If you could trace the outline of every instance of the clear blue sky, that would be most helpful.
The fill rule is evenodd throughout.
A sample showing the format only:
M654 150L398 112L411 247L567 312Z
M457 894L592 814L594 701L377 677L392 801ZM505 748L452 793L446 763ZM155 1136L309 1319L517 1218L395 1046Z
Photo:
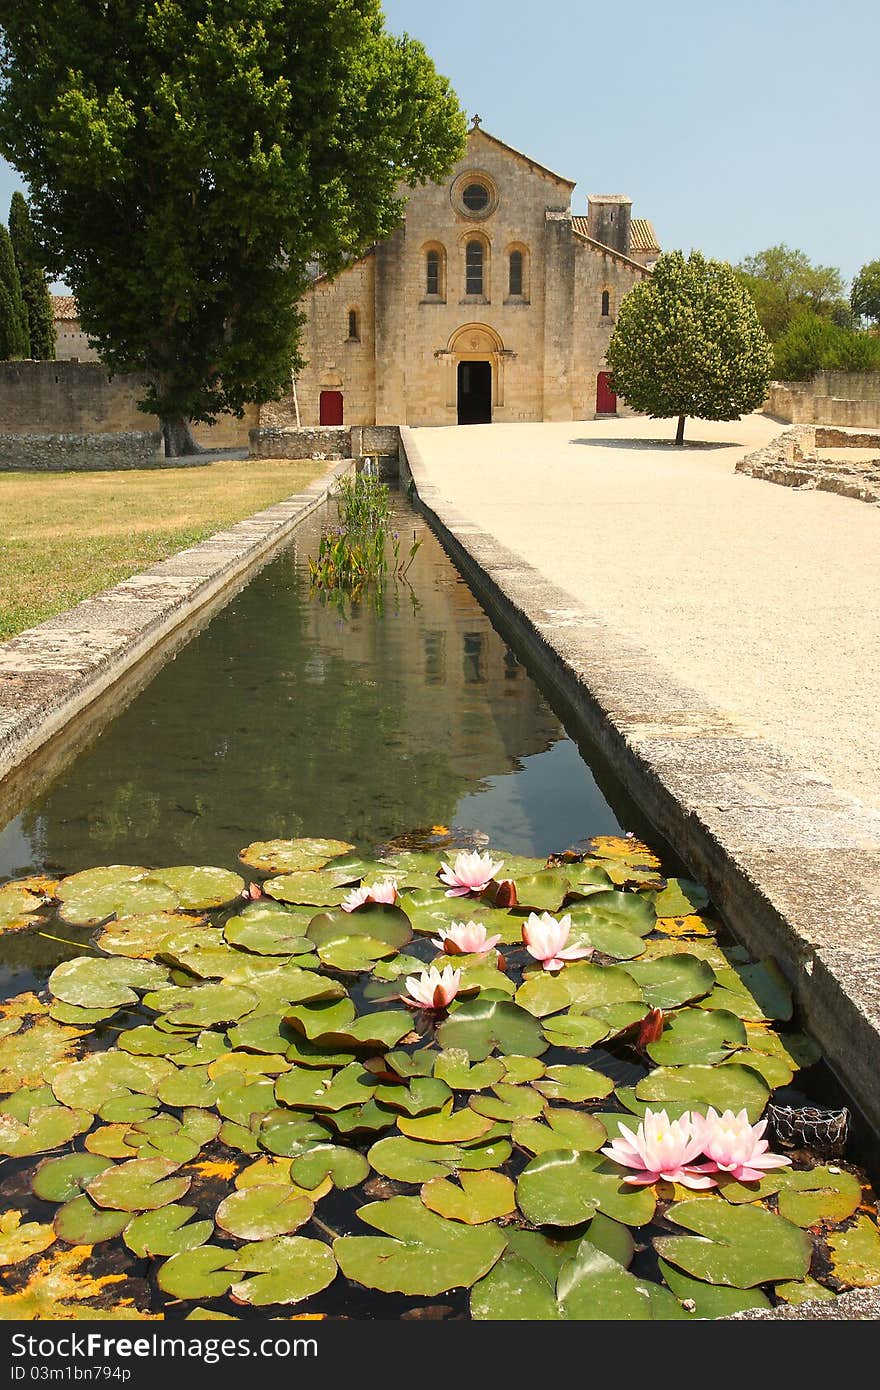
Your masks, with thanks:
M880 204L876 64L880 43L880 6L872 0L635 0L619 5L600 0L384 0L388 28L422 39L439 69L449 77L469 115L479 111L485 128L576 182L574 211L584 212L588 192L625 192L634 199L634 214L652 218L663 248L695 248L730 261L783 240L817 261L838 266L849 279L865 261L880 257ZM0 210L4 213L18 177L0 161Z

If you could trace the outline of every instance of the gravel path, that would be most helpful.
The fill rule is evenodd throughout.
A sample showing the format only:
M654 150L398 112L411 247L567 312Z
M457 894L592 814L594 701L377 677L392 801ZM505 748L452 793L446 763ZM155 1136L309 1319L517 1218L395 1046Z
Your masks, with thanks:
M797 491L733 473L741 454L765 444L784 427L760 414L733 423L688 422L689 445L679 450L669 445L675 422L635 419L417 430L418 441L433 482L457 508L645 650L682 683L689 685L835 785L877 808L880 801L880 508L819 491Z

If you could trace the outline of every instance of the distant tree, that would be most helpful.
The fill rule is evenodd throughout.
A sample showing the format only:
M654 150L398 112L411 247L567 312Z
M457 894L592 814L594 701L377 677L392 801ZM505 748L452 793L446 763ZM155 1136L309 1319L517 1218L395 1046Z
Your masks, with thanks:
M679 417L675 443L683 444L686 417L729 421L757 408L767 395L773 354L752 300L729 264L707 259L694 251L686 261L680 250L661 255L650 278L636 285L622 300L607 355L615 390L635 409L659 418Z
M379 0L100 0L4 0L0 9L0 150L24 176L30 186L32 214L52 272L64 276L77 298L82 326L111 370L145 372L150 384L140 406L161 416L169 454L196 451L188 423L276 398L289 386L291 370L301 365L297 349L309 263L316 259L331 277L391 232L402 219L401 187L441 178L464 150L466 123L454 93L418 42L386 33Z
M805 310L821 315L838 317L845 306L843 278L838 268L813 264L803 251L791 248L782 243L746 258L735 268L742 282L752 294L762 325L773 342L786 331L795 316Z
M864 264L854 280L851 291L850 301L853 314L859 318L866 318L876 323L880 322L880 259Z
M20 279L22 296L27 309L29 333L29 357L38 360L55 359L55 337L53 305L30 217L27 201L17 190L12 197L9 218L9 231Z
M5 360L27 358L29 350L29 341L27 311L22 295L21 286L10 235L5 225L0 222L0 359Z

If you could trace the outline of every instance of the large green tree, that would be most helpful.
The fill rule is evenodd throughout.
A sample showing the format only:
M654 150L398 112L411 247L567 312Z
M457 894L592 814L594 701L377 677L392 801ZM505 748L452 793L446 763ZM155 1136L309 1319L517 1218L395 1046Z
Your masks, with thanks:
M55 359L55 336L53 307L39 249L33 232L27 201L17 190L12 197L9 218L9 230L20 280L22 296L27 309L29 337L29 356L36 360Z
M738 275L754 299L762 325L773 342L785 332L795 318L807 311L839 320L842 309L846 313L843 276L836 267L814 264L804 252L781 243L746 258L736 267Z
M753 302L731 266L694 252L686 259L679 250L661 255L650 277L634 287L622 301L607 354L615 389L633 408L658 418L679 417L675 442L683 444L686 417L728 421L757 408L766 396L772 364L772 348L761 326Z
M853 314L860 318L865 318L880 324L880 259L864 264L852 284L850 300Z
M28 356L29 342L27 310L23 300L19 275L14 255L11 238L6 226L0 223L0 360L20 359Z
M33 215L51 270L66 278L77 298L82 325L110 368L146 372L150 385L142 404L162 417L169 452L193 451L189 422L280 396L296 366L301 299L315 258L331 276L395 228L401 217L400 187L442 178L464 147L465 121L454 94L419 43L387 34L378 0L87 0L4 0L0 13L0 148L29 182Z

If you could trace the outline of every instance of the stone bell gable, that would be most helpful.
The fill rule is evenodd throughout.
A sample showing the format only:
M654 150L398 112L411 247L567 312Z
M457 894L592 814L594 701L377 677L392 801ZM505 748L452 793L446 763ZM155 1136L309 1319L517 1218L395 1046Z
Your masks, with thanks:
M641 245L655 242L650 222L631 218L631 201L622 195L593 195L586 218L571 214L573 183L484 130L475 116L464 155L444 182L406 190L405 220L395 232L332 281L318 275L306 297L302 350L307 362L296 383L296 396L260 412L266 424L292 424L298 404L301 424L445 424L592 418L617 407L607 385L604 355L622 296L647 273L646 254L632 244L637 223Z

